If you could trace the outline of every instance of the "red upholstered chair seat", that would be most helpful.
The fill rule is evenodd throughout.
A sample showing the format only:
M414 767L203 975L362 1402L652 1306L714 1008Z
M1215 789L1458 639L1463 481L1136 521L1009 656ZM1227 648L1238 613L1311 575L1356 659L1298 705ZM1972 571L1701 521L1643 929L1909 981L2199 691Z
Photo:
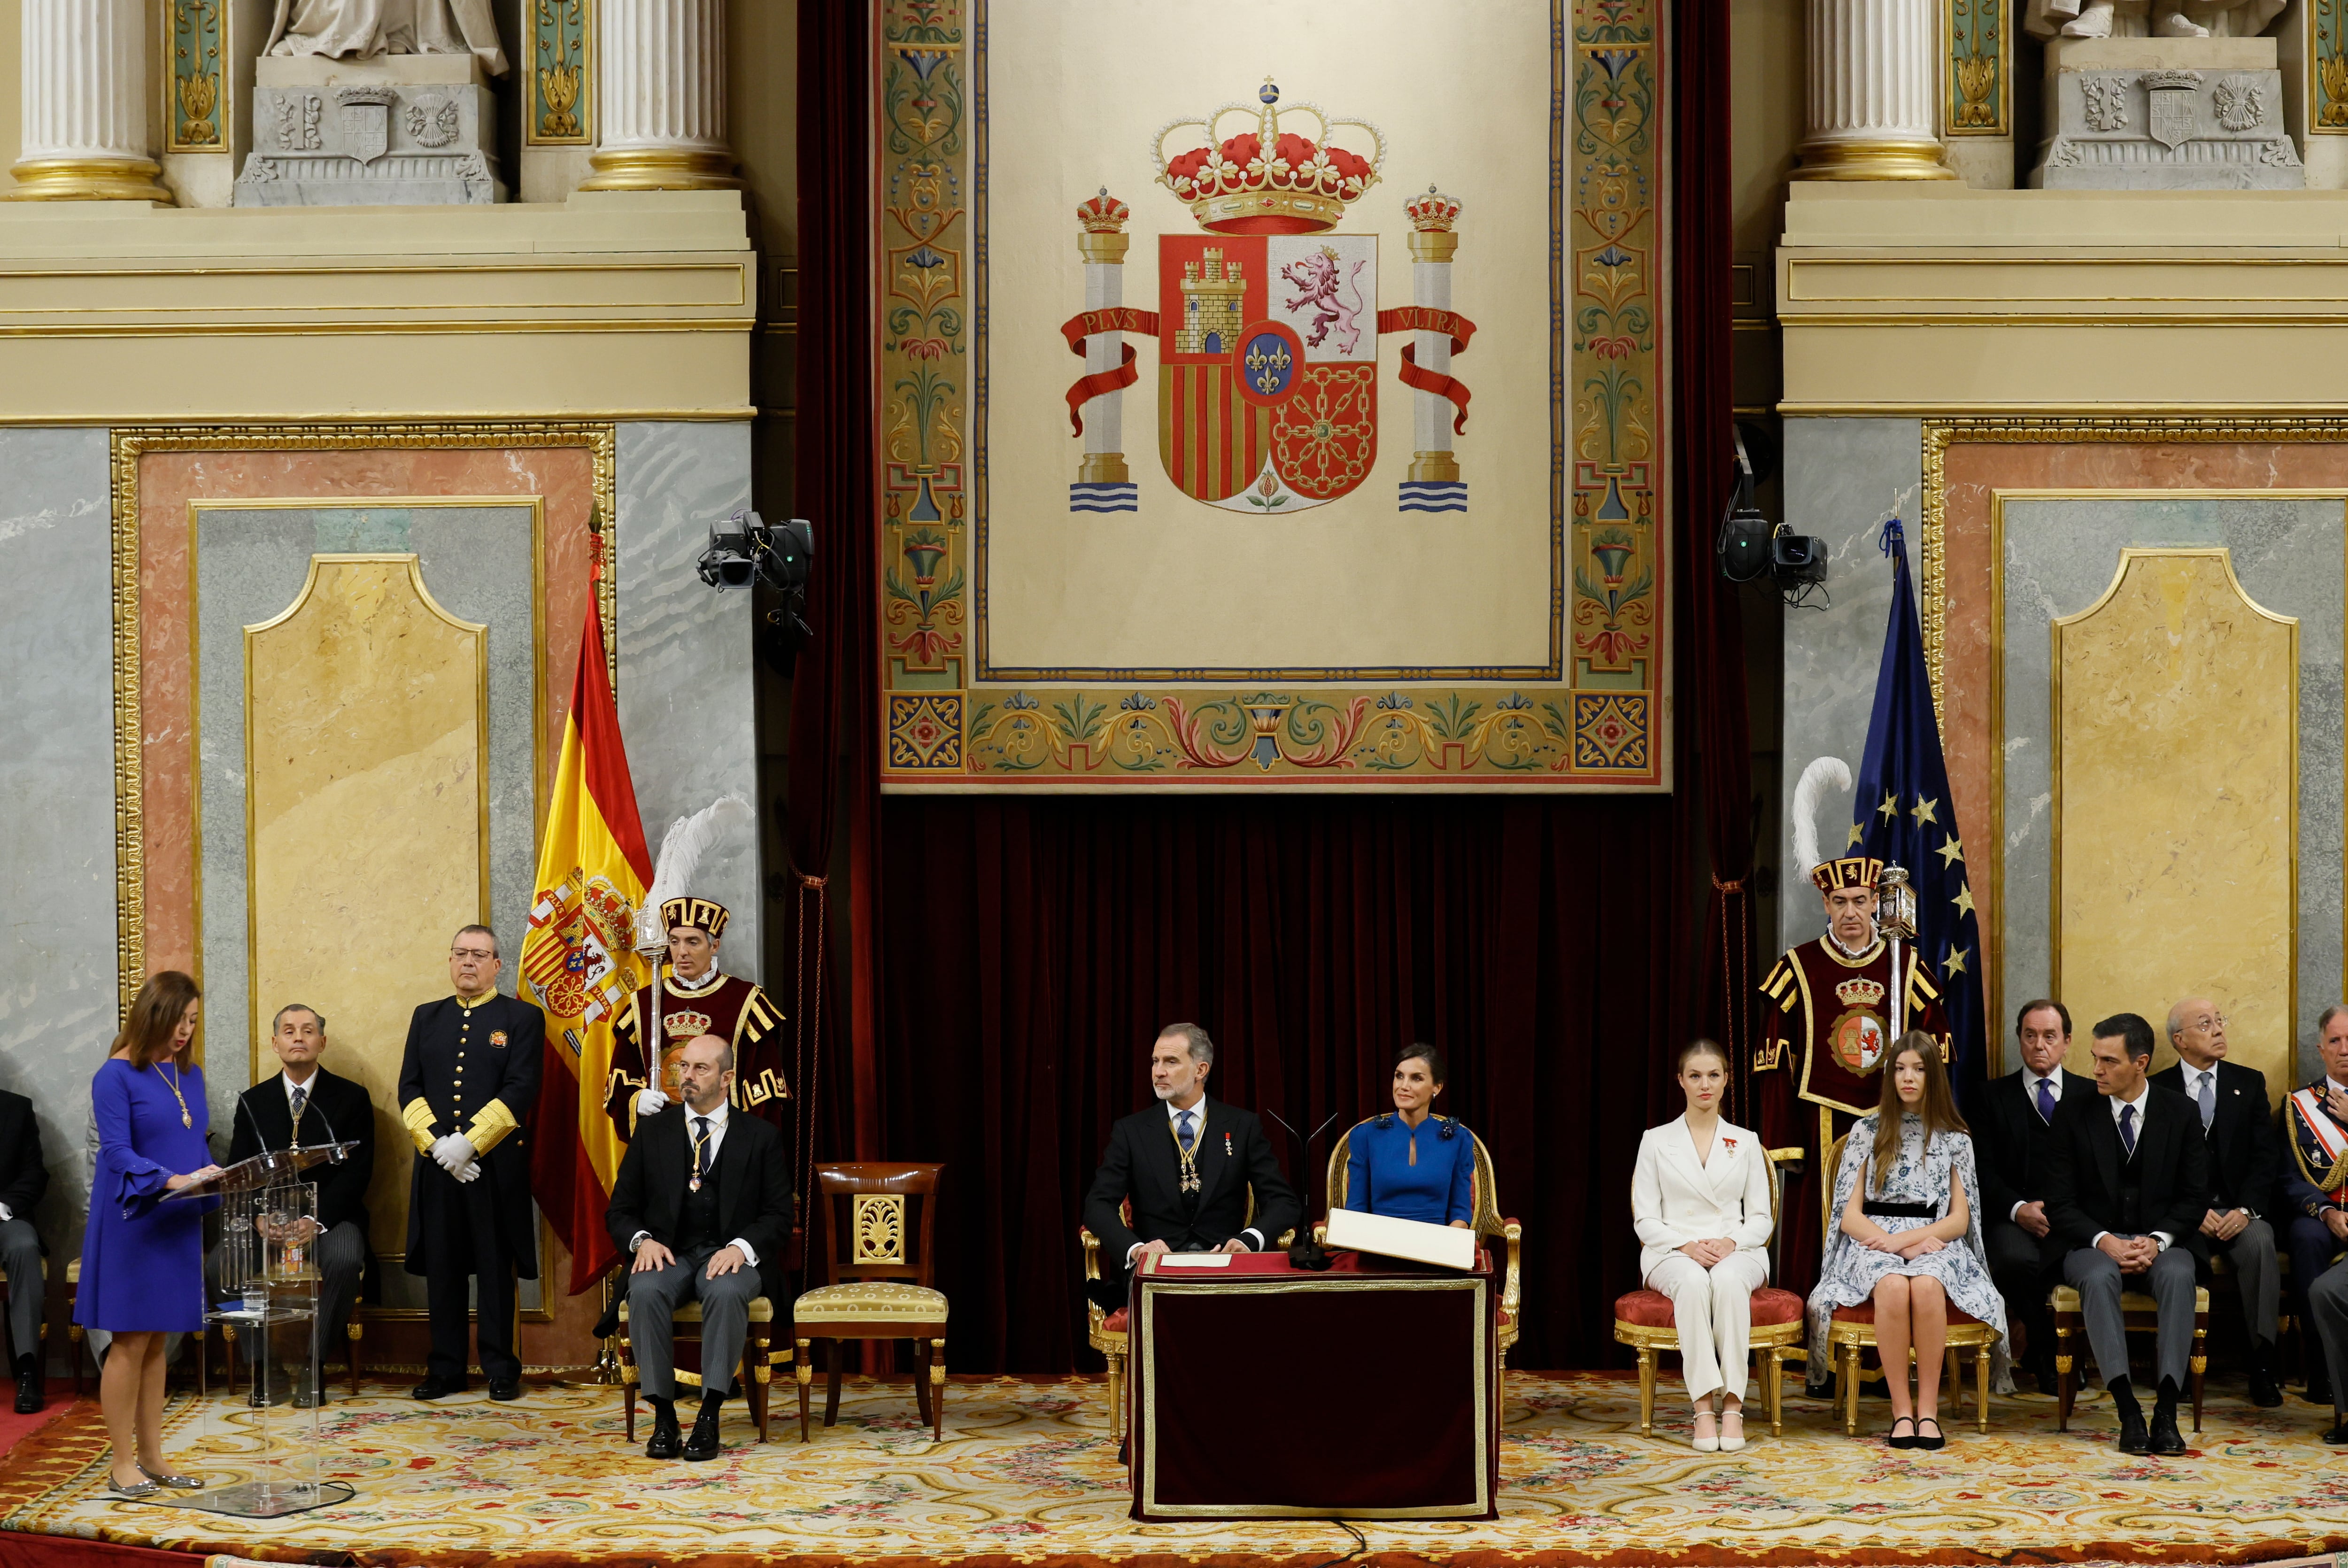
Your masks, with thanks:
M1871 1325L1875 1322L1874 1304L1871 1298L1865 1302L1835 1309L1831 1315L1834 1322ZM1953 1325L1973 1325L1981 1321L1950 1303L1947 1308L1947 1321Z
M1651 1328L1671 1328L1676 1326L1672 1299L1657 1290L1642 1288L1619 1297L1613 1313L1618 1322ZM1756 1327L1801 1321L1804 1312L1804 1298L1787 1290L1766 1286L1754 1292L1750 1299L1750 1324Z
M1128 1329L1129 1308L1120 1308L1116 1311L1106 1315L1102 1321L1102 1329L1107 1333L1125 1334Z

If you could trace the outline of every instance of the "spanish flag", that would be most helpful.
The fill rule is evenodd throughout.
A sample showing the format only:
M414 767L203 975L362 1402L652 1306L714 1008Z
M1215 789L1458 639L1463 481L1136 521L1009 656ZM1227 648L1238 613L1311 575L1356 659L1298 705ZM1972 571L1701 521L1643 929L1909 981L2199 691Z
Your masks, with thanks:
M613 1052L612 1026L645 977L633 948L636 915L654 877L621 736L599 616L591 601L538 870L533 903L521 954L521 976L547 1019L531 1181L539 1205L572 1253L571 1294L579 1294L598 1279L619 1256L604 1228L604 1213L624 1146L602 1107Z

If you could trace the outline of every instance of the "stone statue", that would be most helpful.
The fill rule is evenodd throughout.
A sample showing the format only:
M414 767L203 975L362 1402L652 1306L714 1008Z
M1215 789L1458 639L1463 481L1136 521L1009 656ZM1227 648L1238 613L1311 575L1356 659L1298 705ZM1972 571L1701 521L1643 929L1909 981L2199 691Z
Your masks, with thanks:
M489 0L277 0L264 53L273 56L316 56L338 58L471 53L489 76L503 76L508 68Z
M2284 9L2285 0L2031 0L2024 26L2039 37L2158 36L2162 37L2256 36Z

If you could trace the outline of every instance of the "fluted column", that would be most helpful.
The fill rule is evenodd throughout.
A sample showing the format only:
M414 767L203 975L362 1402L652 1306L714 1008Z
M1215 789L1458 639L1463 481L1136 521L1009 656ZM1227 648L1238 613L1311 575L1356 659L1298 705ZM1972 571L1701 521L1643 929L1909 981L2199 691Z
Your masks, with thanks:
M170 203L173 197L157 180L160 166L149 154L148 138L147 33L143 0L21 0L21 154L12 170L18 185L5 194L12 200L129 200Z
M1945 164L1939 131L1941 52L1939 0L1807 0L1807 128L1795 178L1848 180L1952 179L1957 177Z
M590 160L594 172L581 187L585 190L709 189L740 186L726 136L724 0L601 0L597 36L599 146Z

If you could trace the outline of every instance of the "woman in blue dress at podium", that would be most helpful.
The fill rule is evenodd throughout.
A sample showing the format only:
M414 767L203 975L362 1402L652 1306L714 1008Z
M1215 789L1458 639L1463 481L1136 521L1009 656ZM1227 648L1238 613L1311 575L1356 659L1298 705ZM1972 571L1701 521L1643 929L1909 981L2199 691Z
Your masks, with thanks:
M101 1405L112 1446L109 1469L116 1495L149 1496L160 1486L194 1490L201 1481L170 1473L160 1448L167 1336L204 1326L201 1215L219 1202L214 1197L164 1203L166 1194L218 1174L207 1146L208 1116L202 1071L185 1061L199 1016L199 988L184 972L164 971L147 980L92 1087L98 1139L75 1321L113 1335L100 1380Z
M1349 1135L1344 1207L1354 1211L1463 1228L1469 1226L1474 1213L1475 1138L1455 1119L1432 1113L1432 1103L1443 1091L1447 1066L1441 1051L1426 1044L1412 1044L1398 1053L1391 1082L1395 1109L1357 1125Z

